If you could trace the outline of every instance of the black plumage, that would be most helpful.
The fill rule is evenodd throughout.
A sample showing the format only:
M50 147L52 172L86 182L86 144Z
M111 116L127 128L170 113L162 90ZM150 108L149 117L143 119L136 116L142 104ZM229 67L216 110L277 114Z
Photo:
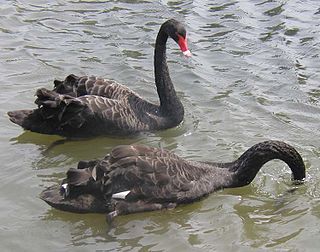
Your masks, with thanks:
M105 80L100 78L87 76L81 77L70 75L63 81L56 80L54 89L50 90L43 88L37 90L36 94L37 98L35 102L39 108L32 110L20 110L7 112L11 121L21 126L25 129L44 134L49 134L60 135L66 137L86 137L100 135L125 135L143 131L148 131L159 130L169 128L176 126L183 120L184 112L184 108L177 95L170 77L166 59L166 43L169 36L176 41L185 55L189 56L190 53L187 47L186 36L186 31L182 24L175 20L171 19L162 24L156 39L154 58L155 81L160 101L160 105L149 102L127 87L111 80Z
M117 146L104 159L86 162L81 160L77 169L73 168L68 170L66 179L64 179L60 187L53 186L43 191L40 197L52 206L62 210L74 212L106 212L110 220L118 215L169 208L172 208L179 204L189 203L199 199L215 191L225 188L241 187L249 184L255 177L260 168L267 162L274 159L279 159L283 161L290 167L294 180L300 181L305 178L305 167L302 159L298 152L291 146L283 142L277 141L265 141L257 144L250 148L235 161L227 163L203 162L186 160L168 151L151 147L136 145Z

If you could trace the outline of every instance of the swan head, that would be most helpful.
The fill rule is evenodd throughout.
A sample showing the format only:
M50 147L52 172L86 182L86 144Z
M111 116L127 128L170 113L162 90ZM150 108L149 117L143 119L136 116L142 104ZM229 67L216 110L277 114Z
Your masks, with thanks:
M179 45L180 49L182 52L186 57L190 57L192 55L189 49L188 48L187 41L186 30L184 26L178 21L174 19L170 19L163 24L162 27L166 32L169 37L170 37Z

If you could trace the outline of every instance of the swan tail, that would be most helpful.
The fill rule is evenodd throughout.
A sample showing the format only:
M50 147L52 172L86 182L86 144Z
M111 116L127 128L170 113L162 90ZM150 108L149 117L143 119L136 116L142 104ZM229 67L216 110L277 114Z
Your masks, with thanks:
M108 167L105 166L105 163L101 164L99 160L92 160L90 161L80 161L77 168L71 168L67 171L66 176L67 174L66 179L63 180L62 184L67 184L72 187L77 187L79 186L84 187L88 187L87 190L91 192L91 189L97 189L96 184L102 185L101 184L102 180L104 180L104 176L108 171L107 172ZM98 189L100 190L100 186Z
M34 110L21 110L8 112L9 118L11 121L23 127L24 129L43 134L56 134L64 136L76 136L79 131L79 136L83 136L87 132L80 129L87 121L91 117L91 113L86 104L71 96L58 94L57 92L51 91L44 88L36 90L37 98L35 102L39 108Z
M82 160L78 162L77 170L78 169L82 169L92 167L96 165L96 164L100 161L96 160L85 161Z
M26 130L29 130L35 132L47 134L54 134L52 127L52 125L44 120L43 121L43 117L38 109L34 110L22 110L10 111L7 113L10 121L20 126Z
M64 180L63 184L66 183L70 186L88 186L90 185L90 181L95 181L95 179L92 175L92 167L91 169L89 168L80 169L70 168L67 172L67 178Z
M92 161L80 161L77 169L72 168L67 171L67 177L62 182L60 186L52 186L46 189L40 194L40 198L53 207L64 211L82 213L94 213L101 212L106 213L112 211L111 201L105 198L102 190L100 189L103 182L103 176L104 174L103 169L98 160L94 160Z
M61 187L57 186L51 186L43 191L40 195L40 198L46 202L46 203L55 208L63 211L79 213L103 213L110 212L109 206L104 199L93 194L88 193L77 195L73 197L65 197L61 191Z
M79 96L78 95L78 89L80 77L79 77L75 75L71 74L65 78L66 79L62 81L58 80L54 80L54 87L53 91L54 91L60 94L66 94L75 97Z
M9 116L9 120L14 123L23 127L26 121L26 117L27 118L32 114L33 110L17 110L15 111L11 111L7 112L8 116Z
M50 90L43 88L41 88L36 91L37 100L36 98L35 102L39 107L41 106L45 106L53 108L57 107L59 105L59 101L61 100L58 93L54 91L50 91Z

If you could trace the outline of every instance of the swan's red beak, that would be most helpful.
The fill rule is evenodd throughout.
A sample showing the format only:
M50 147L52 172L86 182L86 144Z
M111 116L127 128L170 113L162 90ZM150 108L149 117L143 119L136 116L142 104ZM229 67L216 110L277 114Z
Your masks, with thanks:
M188 48L187 43L186 37L184 37L179 34L177 34L179 41L178 39L178 44L180 48L180 49L186 57L191 57L192 55Z

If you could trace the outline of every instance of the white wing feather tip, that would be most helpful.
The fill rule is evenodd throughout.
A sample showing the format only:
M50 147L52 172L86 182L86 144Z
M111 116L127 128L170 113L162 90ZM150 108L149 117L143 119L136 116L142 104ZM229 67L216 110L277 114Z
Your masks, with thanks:
M68 183L65 183L60 186L64 189L63 196L64 198L68 197L69 193L69 188Z
M130 192L130 190L126 191L125 191L113 194L112 197L112 198L117 199L125 199L125 198Z
M96 167L94 167L92 171L92 177L96 182L97 178L96 171Z

